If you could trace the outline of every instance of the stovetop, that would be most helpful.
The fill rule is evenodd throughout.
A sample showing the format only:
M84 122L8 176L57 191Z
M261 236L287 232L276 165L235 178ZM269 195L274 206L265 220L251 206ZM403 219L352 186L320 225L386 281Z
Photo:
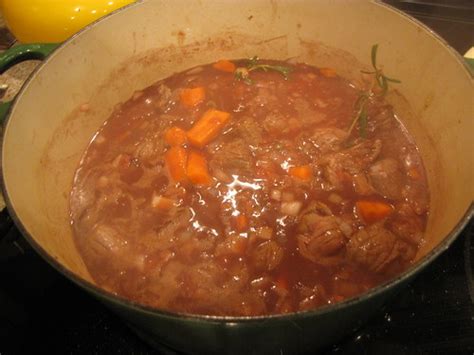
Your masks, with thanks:
M92 354L172 354L165 350L154 350L141 340L117 317L94 298L58 273L35 253L12 224L7 212L0 211L0 355L13 354ZM451 247L428 267L384 309L379 311L357 332L347 337L337 344L322 351L324 355L343 354L474 354L474 222L471 222ZM474 44L474 4L472 0L417 0L385 0L389 3L413 15L440 33L454 48L463 53Z

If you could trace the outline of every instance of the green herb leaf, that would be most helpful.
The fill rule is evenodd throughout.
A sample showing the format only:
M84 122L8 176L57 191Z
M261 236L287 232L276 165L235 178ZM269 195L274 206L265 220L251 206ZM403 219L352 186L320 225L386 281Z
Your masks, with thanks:
M394 83L401 83L401 81L397 79L391 78L384 76L386 80L386 81Z
M376 62L377 56L378 44L374 44L371 49L371 60L373 68L377 71L377 66Z
M234 73L235 79L239 80L240 81L244 81L247 85L251 85L255 82L249 78L249 70L245 68L237 68Z
M366 138L367 134L367 130L368 116L366 106L364 105L361 110L360 113L358 121L359 123L359 133L362 138Z
M383 80L381 75L377 74L375 76L376 81L378 86L383 89Z
M248 68L249 72L256 70L263 70L264 72L271 71L275 71L280 73L286 78L284 79L288 79L288 75L291 73L292 69L293 68L278 65L260 64L256 64L249 67Z
M371 88L365 91L361 91L357 100L355 101L354 106L355 115L348 130L348 136L350 136L356 124L358 123L358 128L359 134L362 138L366 138L367 132L368 116L367 107L369 100L377 96L383 97L388 92L389 82L394 83L400 83L400 81L396 79L388 77L383 74L383 70L377 67L377 58L378 44L374 44L371 49L371 63L374 71L360 71L363 73L373 75L376 83L381 90L379 94L374 93L373 88Z
M259 62L259 57L255 55L255 56L249 59L248 62L247 67L251 67L252 66L257 65L258 60Z
M384 96L388 90L388 83L385 76L381 75L381 85L382 91L381 95Z
M258 56L254 56L247 61L246 67L242 67L238 68L235 72L235 78L238 80L242 80L249 84L254 83L249 77L249 73L256 70L260 70L266 72L271 71L275 71L281 73L287 81L290 72L291 73L292 69L293 68L279 65L259 64L259 60Z

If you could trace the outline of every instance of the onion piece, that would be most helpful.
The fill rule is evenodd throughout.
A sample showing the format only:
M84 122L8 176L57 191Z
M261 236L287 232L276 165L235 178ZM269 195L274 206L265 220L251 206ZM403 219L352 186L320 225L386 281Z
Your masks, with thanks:
M302 202L298 201L292 201L290 202L282 202L281 205L280 209L281 213L286 215L297 216L299 213L302 207Z
M273 200L280 201L281 199L282 194L280 190L273 189L270 194L270 196Z

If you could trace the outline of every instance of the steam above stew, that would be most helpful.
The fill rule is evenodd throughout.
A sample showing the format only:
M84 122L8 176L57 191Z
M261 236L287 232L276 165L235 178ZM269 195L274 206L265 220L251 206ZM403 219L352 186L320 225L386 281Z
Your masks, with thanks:
M96 283L117 294L149 306L191 314L250 316L300 311L338 302L361 293L393 277L410 266L422 239L429 207L429 197L424 169L415 145L384 99L387 82L374 60L374 72L368 74L367 88L358 88L331 69L255 58L250 60L220 61L176 74L134 94L130 100L118 106L94 137L77 170L71 197L71 216L77 245Z

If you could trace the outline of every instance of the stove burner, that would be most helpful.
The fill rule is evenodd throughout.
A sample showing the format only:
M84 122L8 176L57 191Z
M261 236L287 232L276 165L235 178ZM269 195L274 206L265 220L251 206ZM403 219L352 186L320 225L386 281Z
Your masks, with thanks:
M467 281L468 288L471 300L474 305L474 282L473 278L474 264L474 241L473 243L474 235L474 223L471 222L469 226L466 229L465 247L464 250L465 269Z

